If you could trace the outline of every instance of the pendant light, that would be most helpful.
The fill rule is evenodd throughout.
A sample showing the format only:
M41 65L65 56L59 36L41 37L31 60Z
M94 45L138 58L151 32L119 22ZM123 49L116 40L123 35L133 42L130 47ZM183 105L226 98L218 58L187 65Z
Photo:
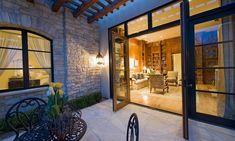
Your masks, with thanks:
M100 48L98 54L96 57L96 63L99 65L103 65L104 63L104 59L100 52Z

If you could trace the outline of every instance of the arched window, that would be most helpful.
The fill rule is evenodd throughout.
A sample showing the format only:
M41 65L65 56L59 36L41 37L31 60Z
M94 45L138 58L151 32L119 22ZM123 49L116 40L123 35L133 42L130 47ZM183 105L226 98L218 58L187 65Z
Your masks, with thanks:
M40 35L25 30L11 29L0 29L0 81L1 79L0 87L0 91L22 89L46 86L51 82L53 78L52 59L52 41L49 39Z

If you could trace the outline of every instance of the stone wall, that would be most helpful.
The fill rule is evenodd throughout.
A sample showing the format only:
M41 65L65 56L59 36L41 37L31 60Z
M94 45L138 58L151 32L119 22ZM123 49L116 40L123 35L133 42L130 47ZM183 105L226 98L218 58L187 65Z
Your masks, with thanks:
M72 15L73 14L70 14L66 15L66 26L68 54L68 81L67 85L68 91L72 97L83 95L89 92L100 90L100 76L101 70L99 66L95 64L95 58L98 52L99 48L99 41L98 26L95 24L87 24L87 20L86 19L82 17L78 17L78 19L74 19ZM74 75L69 75L72 74Z
M52 12L51 7L52 3L51 0L35 0L35 4L30 3L25 0L0 0L0 27L15 27L32 31L39 33L53 40L53 47L54 75L55 81L59 81L65 83L64 88L72 98L87 94L94 91L100 91L100 67L94 64L94 59L99 47L98 30L96 23L92 24L88 24L85 17L81 16L76 19L72 15L68 10L63 16L62 8L59 13ZM38 88L40 89L15 91L4 93L0 93L0 106L5 108L0 109L0 118L4 115L6 110L14 103L19 100L28 97L40 97L46 99L45 94L46 88Z

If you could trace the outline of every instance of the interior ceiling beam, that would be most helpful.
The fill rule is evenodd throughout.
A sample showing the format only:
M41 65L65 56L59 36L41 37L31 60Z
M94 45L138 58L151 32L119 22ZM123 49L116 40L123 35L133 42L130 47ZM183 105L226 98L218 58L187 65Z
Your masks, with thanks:
M97 2L99 1L97 0L88 0L83 2L85 3L83 4L76 9L73 13L73 16L76 17L80 16L83 12L84 12L90 7Z
M52 6L52 11L57 12L58 12L61 7L62 7L65 2L70 1L68 0L56 0Z
M119 8L119 7L124 4L129 0L114 0L112 4L110 4L107 6L102 10L100 12L89 18L88 19L88 23L91 23L106 15L110 12L114 10L115 9Z

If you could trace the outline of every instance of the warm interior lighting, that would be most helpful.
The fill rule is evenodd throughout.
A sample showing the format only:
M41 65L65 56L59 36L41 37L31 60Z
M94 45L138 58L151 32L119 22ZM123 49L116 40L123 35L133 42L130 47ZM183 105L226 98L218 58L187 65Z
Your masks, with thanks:
M135 64L134 61L135 61L134 58L130 58L129 61L130 68L132 69L136 66L133 65Z
M104 59L100 52L99 52L97 56L96 57L96 63L99 65L103 65L104 63Z
M148 96L146 95L143 96L144 101L147 101L148 100Z
M134 66L137 67L139 66L139 61L138 60L134 60Z

